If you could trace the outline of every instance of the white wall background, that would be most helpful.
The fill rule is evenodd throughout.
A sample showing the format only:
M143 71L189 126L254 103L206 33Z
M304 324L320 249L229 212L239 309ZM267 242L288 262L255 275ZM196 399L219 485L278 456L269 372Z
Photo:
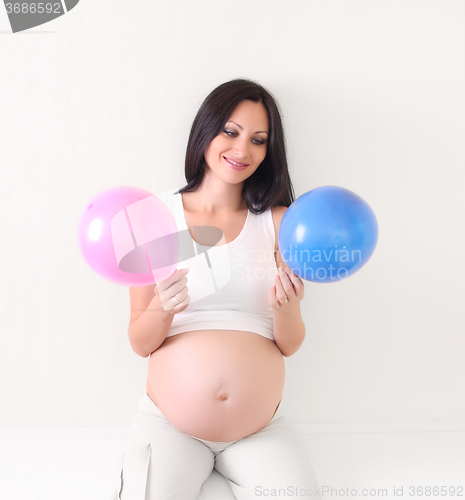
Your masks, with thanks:
M328 285L307 283L302 309L308 335L300 351L287 360L286 395L290 417L295 423L463 422L465 418L464 316L463 265L465 198L464 148L465 8L462 0L267 0L224 2L209 0L95 2L82 0L70 14L25 33L11 34L5 12L0 6L0 232L0 391L1 399L0 426L128 426L145 389L147 362L132 352L128 341L129 289L105 281L88 268L79 252L76 235L78 219L90 199L103 190L120 185L139 186L154 193L184 185L184 153L192 120L205 96L219 84L236 77L252 78L267 87L280 102L286 129L291 173L297 197L320 185L336 184L358 193L374 208L380 227L379 247L365 268L345 282Z

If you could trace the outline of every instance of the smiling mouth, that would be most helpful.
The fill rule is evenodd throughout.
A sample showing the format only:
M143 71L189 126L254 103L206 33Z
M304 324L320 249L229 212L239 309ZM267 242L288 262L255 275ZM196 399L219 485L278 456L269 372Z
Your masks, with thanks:
M239 167L245 167L249 165L245 163L240 163L236 162L229 158L223 156L224 159L228 162L234 166Z

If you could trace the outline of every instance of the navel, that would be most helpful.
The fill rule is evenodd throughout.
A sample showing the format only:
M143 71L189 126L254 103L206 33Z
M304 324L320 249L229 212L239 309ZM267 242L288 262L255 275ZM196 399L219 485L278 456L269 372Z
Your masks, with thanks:
M220 391L222 392L219 392L217 397L219 398L217 399L224 401L228 399L228 393L224 391Z

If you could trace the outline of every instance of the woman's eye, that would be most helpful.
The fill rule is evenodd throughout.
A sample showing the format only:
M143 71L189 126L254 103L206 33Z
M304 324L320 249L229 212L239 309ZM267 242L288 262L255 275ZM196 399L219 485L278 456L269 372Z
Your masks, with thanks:
M237 137L238 134L236 132L226 129L224 129L224 133L230 137ZM262 145L266 143L266 140L257 139L253 139L252 142L256 145Z

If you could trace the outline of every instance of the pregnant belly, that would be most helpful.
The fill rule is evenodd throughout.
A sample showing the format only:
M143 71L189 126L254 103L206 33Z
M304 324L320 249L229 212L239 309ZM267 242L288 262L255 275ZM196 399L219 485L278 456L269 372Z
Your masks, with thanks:
M164 343L150 356L147 392L166 418L180 430L198 438L211 441L229 441L243 438L263 428L272 418L277 407L281 400L285 377L285 367L282 353L272 340L251 332L224 330L203 330L182 333L165 339Z

